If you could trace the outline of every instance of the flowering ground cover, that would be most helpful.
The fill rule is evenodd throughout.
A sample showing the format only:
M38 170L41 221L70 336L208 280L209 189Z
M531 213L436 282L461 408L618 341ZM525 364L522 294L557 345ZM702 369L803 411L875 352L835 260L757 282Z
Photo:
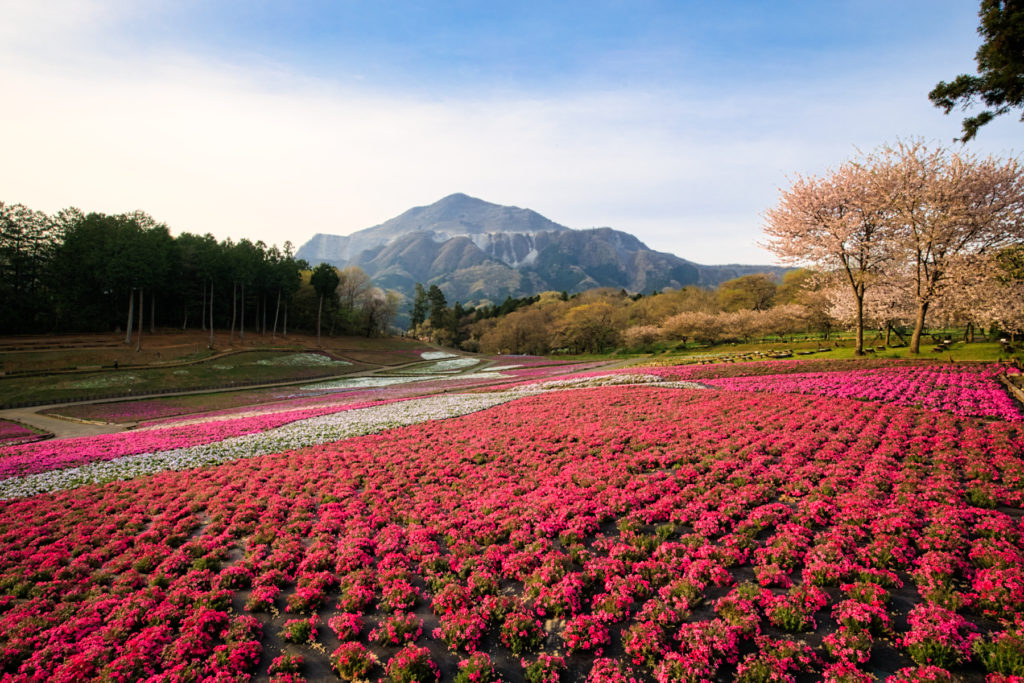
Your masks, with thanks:
M438 360L426 366L410 368L402 371L403 373L416 374L426 374L452 372L456 372L476 366L481 362L479 358L465 357L455 357L453 358L446 358Z
M263 414L256 416L162 428L65 439L0 449L0 480L67 468L88 463L112 460L126 456L222 443L227 439L252 434L262 434L283 425L347 409L357 409L379 403L370 403L343 407L333 406Z
M851 359L798 359L764 360L704 364L694 363L679 365L654 362L645 364L644 369L655 371L661 369L681 378L692 379L703 379L754 376L812 372L827 372L889 368L906 366L937 365L938 361L925 361L873 358Z
M0 447L32 442L48 437L48 434L17 421L0 419Z
M929 409L942 410L964 415L994 417L1011 420L1024 420L1021 409L1000 384L997 379L1006 369L993 364L972 366L956 365L924 365L838 372L822 372L713 379L705 380L709 385L735 390L804 393L890 402L902 405L917 405Z
M295 430L252 457L0 502L0 669L7 680L116 680L355 679L491 681L656 681L916 680L1011 681L1024 674L1024 430L1021 422L968 417L889 402L812 395L632 385L556 390L538 388L461 397L496 404L450 420L433 419L356 438L330 428L333 420L356 410L294 422ZM299 441L312 425L324 430L324 440L305 447ZM384 405L412 409L418 401Z
M829 362L825 361L785 360L713 365L643 366L617 371L625 374L638 373L659 377L667 381L696 383L704 387L746 391L786 393L804 393L884 402L950 412L962 415L1019 421L1024 419L1024 410L999 381L1000 376L1009 373L1011 378L1019 378L1016 368L997 363L977 364L955 364L867 359ZM600 373L583 372L565 376L569 380L584 378Z

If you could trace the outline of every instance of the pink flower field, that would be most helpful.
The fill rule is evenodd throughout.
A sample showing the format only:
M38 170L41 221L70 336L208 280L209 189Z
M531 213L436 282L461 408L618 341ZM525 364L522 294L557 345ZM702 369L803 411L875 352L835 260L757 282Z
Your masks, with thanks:
M0 446L7 446L26 443L45 438L50 435L42 433L27 426L19 422L8 420L0 420Z
M0 677L6 681L394 680L405 681L943 681L1011 682L1024 680L1024 422L995 379L1000 367L900 366L831 372L754 372L757 376L715 378L699 367L632 369L616 376L647 375L647 383L515 392L466 414L242 459L0 501ZM59 441L0 450L1 479L136 453L213 443L244 432L251 440L282 425L294 431L336 415L292 410L117 435L123 438ZM415 400L365 407L401 411ZM336 416L361 409L347 404Z
M999 385L996 377L1005 370L997 366L959 366L926 365L840 372L822 372L713 379L707 380L708 384L721 388L746 391L801 393L889 402L901 405L916 405L929 409L942 410L962 415L995 417L1010 420L1023 420L1024 416L1019 405Z

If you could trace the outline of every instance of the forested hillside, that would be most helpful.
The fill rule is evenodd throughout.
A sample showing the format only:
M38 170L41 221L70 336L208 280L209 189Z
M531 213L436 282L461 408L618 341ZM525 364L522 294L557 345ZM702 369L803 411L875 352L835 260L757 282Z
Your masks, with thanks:
M327 297L322 310L318 292L310 283L309 265L294 256L290 242L281 247L243 239L237 242L184 232L174 238L167 227L142 211L113 215L66 209L52 216L19 204L0 204L0 298L4 303L0 319L0 333L124 331L129 342L132 330L160 328L229 329L243 339L248 329L263 334L286 334L289 327L313 331L322 318L326 332L370 335L386 332L397 309L397 298L374 287L368 277L356 267L337 272L336 296Z

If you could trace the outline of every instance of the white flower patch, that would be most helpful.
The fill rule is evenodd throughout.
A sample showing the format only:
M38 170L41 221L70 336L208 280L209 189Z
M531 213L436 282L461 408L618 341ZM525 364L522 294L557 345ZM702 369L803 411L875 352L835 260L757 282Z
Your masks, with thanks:
M447 358L454 358L458 355L449 352L439 351L429 351L425 352L421 352L420 355L423 360L437 360Z
M0 482L0 499L7 499L79 487L84 485L129 479L168 470L183 470L220 464L240 459L297 449L427 421L451 418L479 411L515 399L516 395L506 394L460 394L436 396L341 412L300 421L260 433L228 438L220 442L160 452L128 456L112 460L92 463L78 467L7 479Z
M662 383L662 379L657 376L651 375L623 373L619 374L612 374L551 380L512 387L508 391L522 395L531 395L556 390L620 385L649 384Z
M298 353L296 354L289 354L267 359L262 359L255 362L258 365L280 367L293 367L297 366L304 367L313 366L317 367L324 366L328 367L335 366L348 366L352 363L341 360L336 360L325 355L316 353Z
M499 372L504 370L508 370L517 369L523 367L522 365L514 364L512 365L504 365L492 366L482 369L481 372Z
M442 360L425 367L406 370L404 372L408 374L426 374L440 372L452 372L474 366L480 363L480 359L465 357L456 357L445 360Z
M716 389L713 386L693 381L665 381L659 383L658 386L670 388L701 389Z
M472 372L454 375L439 375L434 378L438 381L444 381L446 380L463 382L469 380L482 380L491 381L497 378L512 378L512 375L505 375L500 373L488 371L484 369L479 369Z
M427 381L436 378L427 376L409 376L405 377L389 376L369 376L365 377L354 377L314 383L300 386L299 389L303 391L338 391L350 389L375 388L407 383Z
M129 385L137 381L137 377L129 374L113 374L74 382L67 384L68 388L79 389L87 389L113 387Z

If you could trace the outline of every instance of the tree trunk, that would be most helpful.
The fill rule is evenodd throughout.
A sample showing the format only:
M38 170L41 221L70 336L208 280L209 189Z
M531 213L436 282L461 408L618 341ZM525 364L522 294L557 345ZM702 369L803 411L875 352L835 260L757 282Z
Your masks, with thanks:
M911 339L909 351L913 354L919 354L921 335L922 337L928 306L928 302L920 302L915 320L915 327Z
M276 336L278 321L278 317L280 310L280 298L281 292L279 288L277 295L277 299L276 303L272 334L272 339L276 340Z
M182 327L182 331L187 330L188 316L188 305L187 301L184 305L183 322Z
M855 292L856 304L856 332L855 355L860 356L864 355L863 345L864 341L863 298L864 298L862 290Z
M142 343L143 316L144 302L144 292L143 288L139 288L139 307L138 322L137 345L137 352L141 351Z
M232 315L229 336L229 344L233 344L237 310L237 282L233 282L232 299Z
M134 310L134 288L130 289L128 317L126 328L125 344L130 345L134 322L133 318Z
M288 307L287 300L284 307L284 313L282 327L282 336L287 338L287 327Z
M240 285L241 295L240 301L241 317L239 329L240 329L240 341L244 343L245 334L244 317L246 305L245 296L245 287L244 282Z
M203 283L202 303L201 308L201 330L204 331L206 330L206 281L204 278Z
M267 323L266 319L267 315L266 295L264 293L261 298L262 304L262 327L261 336L265 337L266 333Z
M321 317L323 302L323 296L321 296L319 300L318 310L317 325L317 345L319 349L321 346Z
M149 326L149 330L151 335L155 334L155 291L151 295L150 320Z
M210 281L209 298L209 331L210 335L209 340L209 349L213 350L214 344L214 324L213 319L214 287L213 280Z

